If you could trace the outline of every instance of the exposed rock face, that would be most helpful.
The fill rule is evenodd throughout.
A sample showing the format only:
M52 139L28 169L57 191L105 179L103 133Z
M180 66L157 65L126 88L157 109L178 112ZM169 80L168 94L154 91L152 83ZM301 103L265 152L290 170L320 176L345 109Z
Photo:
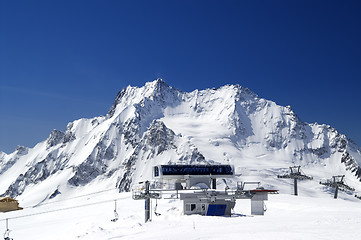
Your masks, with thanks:
M9 157L9 156L4 153L2 155L0 152L0 175L5 172L14 165L19 158L20 157L26 155L28 152L28 148L27 148L23 146L17 146L13 154L13 157L6 161L5 159Z
M51 175L56 173L62 167L58 164L53 164L57 161L52 154L48 154L46 158L32 166L24 174L20 174L17 178L14 183L13 182L2 196L6 196L15 197L22 194L27 186L31 184L36 184L43 181Z
M46 142L47 144L47 149L48 149L58 144L63 142L65 134L65 133L62 132L58 130L53 130L50 135Z
M234 164L236 169L246 169L251 162L243 159L258 159L262 156L273 155L268 162L259 162L259 167L268 168L274 156L285 159L274 164L285 164L285 168L293 164L335 171L335 174L343 173L355 179L361 180L361 155L360 148L329 125L309 124L301 121L289 106L285 107L279 106L273 102L260 98L248 89L237 85L229 85L216 89L196 90L190 93L184 93L167 85L163 80L159 79L140 88L129 86L118 93L113 104L105 117L101 116L91 119L80 119L68 124L65 133L58 130L53 130L47 140L30 149L19 147L11 154L0 153L0 180L3 184L0 188L4 195L15 197L36 188L39 184L52 181L54 185L46 195L53 198L62 193L62 188L86 186L95 182L109 182L122 191L130 191L134 182L151 178L151 169L153 165L168 164L200 164L229 163Z

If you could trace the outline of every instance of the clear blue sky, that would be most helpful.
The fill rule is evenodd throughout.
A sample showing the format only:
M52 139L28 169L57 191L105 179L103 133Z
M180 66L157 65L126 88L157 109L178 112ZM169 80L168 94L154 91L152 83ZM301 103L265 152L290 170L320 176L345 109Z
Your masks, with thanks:
M282 105L290 105L303 121L329 124L361 145L361 112L360 108L361 74L361 1L288 1L271 0L227 1L194 0L138 1L82 1L78 0L66 1L14 1L0 0L0 150L11 153L18 144L31 147L47 138L52 129L65 130L67 123L83 117L88 118L106 114L117 92L128 85L142 86L146 82L162 77L169 85L185 91L217 87L227 84L239 84L249 88L260 96Z

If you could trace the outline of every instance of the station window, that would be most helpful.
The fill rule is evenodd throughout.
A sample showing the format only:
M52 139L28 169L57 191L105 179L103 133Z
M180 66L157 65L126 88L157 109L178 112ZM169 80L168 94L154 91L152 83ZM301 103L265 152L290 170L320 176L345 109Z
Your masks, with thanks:
M187 212L194 211L196 208L196 204L186 204L186 210Z

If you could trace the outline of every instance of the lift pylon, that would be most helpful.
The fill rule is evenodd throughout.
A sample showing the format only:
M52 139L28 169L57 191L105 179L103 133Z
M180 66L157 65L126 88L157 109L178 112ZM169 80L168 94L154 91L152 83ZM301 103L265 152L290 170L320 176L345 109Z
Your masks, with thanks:
M312 180L313 178L313 177L305 175L301 170L301 166L290 166L289 169L290 169L290 173L282 175L279 175L276 177L281 178L285 178L294 179L294 195L296 195L297 197L298 193L297 180Z
M133 190L133 199L135 200L139 200L144 199L145 201L145 222L148 222L150 219L150 199L153 198L159 199L161 196L160 194L150 190L150 182L148 181L138 183L143 185L140 189L136 190Z
M345 177L345 175L337 175L331 177L333 178L329 179L325 182L320 181L320 184L323 185L330 187L335 189L334 194L334 198L337 199L338 194L338 190L351 192L355 191L355 189L347 185L344 179Z

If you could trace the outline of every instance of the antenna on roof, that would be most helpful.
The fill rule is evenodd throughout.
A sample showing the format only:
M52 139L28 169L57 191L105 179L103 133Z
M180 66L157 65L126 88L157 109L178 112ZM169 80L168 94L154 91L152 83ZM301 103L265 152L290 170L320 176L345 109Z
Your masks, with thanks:
M332 176L332 178L327 180L328 181L324 182L320 181L320 184L323 185L330 187L335 189L334 194L334 198L337 199L338 194L338 190L345 191L351 191L351 192L355 191L355 189L347 185L344 179L345 177L345 175L338 175L336 176Z
M294 179L294 195L298 196L297 180L312 180L313 178L313 177L305 175L301 170L301 166L292 166L288 168L290 168L290 172L289 174L281 175L276 176L279 178L287 178Z

